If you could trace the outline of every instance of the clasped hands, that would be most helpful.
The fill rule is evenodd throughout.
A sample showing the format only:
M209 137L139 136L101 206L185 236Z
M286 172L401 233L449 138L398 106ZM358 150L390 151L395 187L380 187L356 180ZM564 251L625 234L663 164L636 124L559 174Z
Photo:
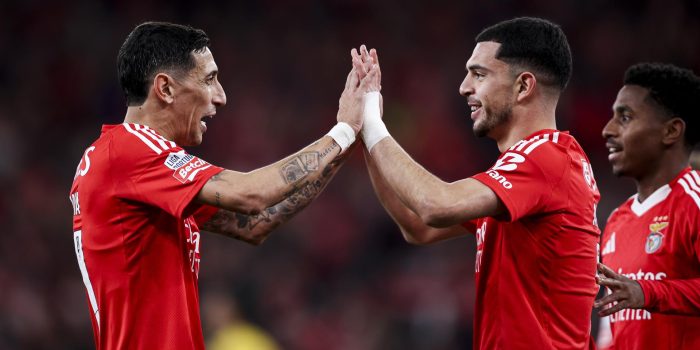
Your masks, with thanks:
M345 88L339 101L338 122L344 122L351 126L356 133L361 132L362 139L369 150L384 137L389 136L388 132L381 118L382 114L381 79L381 72L377 53L375 49L367 50L366 46L362 45L359 50L354 48L351 50L352 68L347 78Z

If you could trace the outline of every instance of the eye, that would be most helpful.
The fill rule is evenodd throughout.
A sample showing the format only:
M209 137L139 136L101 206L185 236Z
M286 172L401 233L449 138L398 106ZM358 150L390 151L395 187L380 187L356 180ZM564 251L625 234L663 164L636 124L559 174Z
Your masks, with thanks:
M624 124L629 122L633 118L628 113L624 113L620 115L620 121Z
M478 80L483 80L485 78L485 74L482 73L477 71L474 71L473 73L474 77Z

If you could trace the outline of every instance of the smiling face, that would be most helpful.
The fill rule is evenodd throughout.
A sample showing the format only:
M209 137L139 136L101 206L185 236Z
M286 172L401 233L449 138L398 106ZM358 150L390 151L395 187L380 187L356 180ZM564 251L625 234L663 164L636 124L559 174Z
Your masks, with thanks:
M618 176L627 176L638 179L643 177L654 169L663 156L664 146L663 141L665 121L668 119L660 106L649 97L649 90L638 85L624 85L619 92L613 106L613 115L604 128L602 134L606 141L606 146L609 152L608 159L612 166L614 174Z
M499 128L503 126L510 120L516 96L513 88L515 79L508 64L495 58L501 44L494 42L487 41L478 43L467 63L467 74L459 89L461 95L466 97L471 110L471 118L474 122L473 129L475 135L480 137L485 136L494 137L498 132Z
M192 53L195 65L190 71L175 79L172 109L174 113L173 119L174 141L181 146L193 146L201 144L203 133L207 130L205 119L214 117L217 108L226 104L226 95L218 79L218 69L210 49L206 48L201 52Z

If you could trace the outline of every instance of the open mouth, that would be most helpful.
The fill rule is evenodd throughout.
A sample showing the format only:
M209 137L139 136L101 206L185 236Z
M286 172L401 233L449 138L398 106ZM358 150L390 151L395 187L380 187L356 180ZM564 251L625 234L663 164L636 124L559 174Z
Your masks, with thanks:
M619 157L622 151L622 147L616 144L610 143L606 143L606 147L609 153L608 157L609 161L611 161Z
M474 118L476 117L478 112L480 111L482 107L480 103L472 102L468 103L468 104L470 107L471 115L472 119L476 119Z
M203 117L202 117L200 121L200 124L203 131L204 133L207 129L207 125L205 119L213 119L214 115L208 115Z

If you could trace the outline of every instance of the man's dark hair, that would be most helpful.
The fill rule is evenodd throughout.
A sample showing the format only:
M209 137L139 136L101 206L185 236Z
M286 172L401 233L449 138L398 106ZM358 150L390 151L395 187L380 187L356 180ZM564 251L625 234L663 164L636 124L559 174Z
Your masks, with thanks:
M700 140L700 130L698 130L697 105L700 100L700 78L691 71L671 64L655 63L641 63L629 67L625 73L623 85L637 85L649 90L649 97L665 110L670 118L680 117L686 124L686 128L684 136L687 146L694 147Z
M128 36L119 51L117 59L117 68L119 80L126 97L127 106L142 105L146 98L151 81L156 74L163 71L172 71L176 73L187 72L196 66L192 52L202 52L209 44L209 39L204 31L183 25L161 22L147 22L137 26Z
M566 36L559 26L549 21L543 19L527 17L520 17L498 23L483 30L476 38L477 43L488 41L496 42L501 44L495 58L514 66L524 68L535 74L539 81L545 85L557 87L560 91L565 88L570 78L572 70L572 60L571 51Z

